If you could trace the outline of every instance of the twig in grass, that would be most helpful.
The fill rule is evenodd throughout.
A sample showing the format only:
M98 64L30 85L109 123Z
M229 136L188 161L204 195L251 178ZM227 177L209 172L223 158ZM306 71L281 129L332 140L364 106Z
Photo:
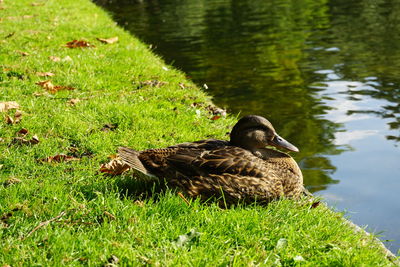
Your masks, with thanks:
M24 237L21 239L24 239L28 237L36 231L41 228L58 219L65 215L67 213L64 211L62 211L59 215L46 221L40 222L38 226L37 226L32 230Z
M181 192L178 192L178 196L189 206L190 206L190 203L184 196Z

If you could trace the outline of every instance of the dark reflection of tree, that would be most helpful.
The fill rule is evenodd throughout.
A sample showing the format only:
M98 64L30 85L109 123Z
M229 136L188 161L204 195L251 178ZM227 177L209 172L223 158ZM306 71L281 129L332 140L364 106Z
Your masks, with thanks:
M315 31L330 28L327 0L277 1L252 0L232 1L196 1L188 0L148 1L137 4L127 0L120 0L109 4L101 4L113 12L116 20L122 25L148 43L156 46L156 51L169 62L188 73L192 79L200 84L207 83L218 105L226 106L233 112L239 112L243 115L252 113L267 116L280 134L301 148L301 152L296 156L304 171L306 184L314 191L324 189L328 184L336 182L330 176L336 169L324 154L337 154L341 152L332 142L335 133L340 125L321 118L329 109L320 98L318 90L308 85L325 79L314 72L322 66L313 66L308 63L314 56L309 40L313 38Z

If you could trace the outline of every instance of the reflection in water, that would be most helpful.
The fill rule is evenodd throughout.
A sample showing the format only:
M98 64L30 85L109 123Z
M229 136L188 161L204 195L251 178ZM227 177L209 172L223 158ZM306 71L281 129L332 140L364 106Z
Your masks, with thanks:
M98 3L112 12L116 21L154 48L169 63L184 71L198 84L207 84L216 104L227 108L234 113L263 115L271 120L280 134L301 148L301 153L295 155L303 170L307 187L313 192L323 190L322 194L340 208L354 209L360 213L351 217L357 223L375 225L376 229L387 230L391 238L400 240L400 234L395 225L400 223L400 208L393 205L393 197L399 189L396 175L400 171L395 163L400 157L400 151L396 146L400 138L400 52L400 4L384 1L306 0L292 1L234 0L165 0L161 1L97 0ZM377 208L385 220L376 219ZM399 249L399 242L392 249ZM379 209L380 204L386 207Z

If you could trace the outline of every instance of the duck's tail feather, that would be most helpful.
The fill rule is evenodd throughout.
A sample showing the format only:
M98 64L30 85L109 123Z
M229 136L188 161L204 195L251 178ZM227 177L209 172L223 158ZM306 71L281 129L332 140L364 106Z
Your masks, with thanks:
M139 152L135 150L125 147L119 147L118 149L118 153L121 158L123 162L130 166L132 168L146 175L151 176L155 176L149 172L142 163L139 158Z

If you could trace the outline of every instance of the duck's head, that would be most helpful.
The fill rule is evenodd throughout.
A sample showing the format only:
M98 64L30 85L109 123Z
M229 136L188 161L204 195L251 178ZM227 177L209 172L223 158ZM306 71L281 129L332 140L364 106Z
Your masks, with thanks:
M295 152L299 152L298 148L293 145L278 135L272 125L268 120L263 117L255 115L249 115L240 119L235 125L232 130L230 134L230 141L232 145L238 146L252 151L253 150L266 147L267 146L273 146L279 148L283 148Z

